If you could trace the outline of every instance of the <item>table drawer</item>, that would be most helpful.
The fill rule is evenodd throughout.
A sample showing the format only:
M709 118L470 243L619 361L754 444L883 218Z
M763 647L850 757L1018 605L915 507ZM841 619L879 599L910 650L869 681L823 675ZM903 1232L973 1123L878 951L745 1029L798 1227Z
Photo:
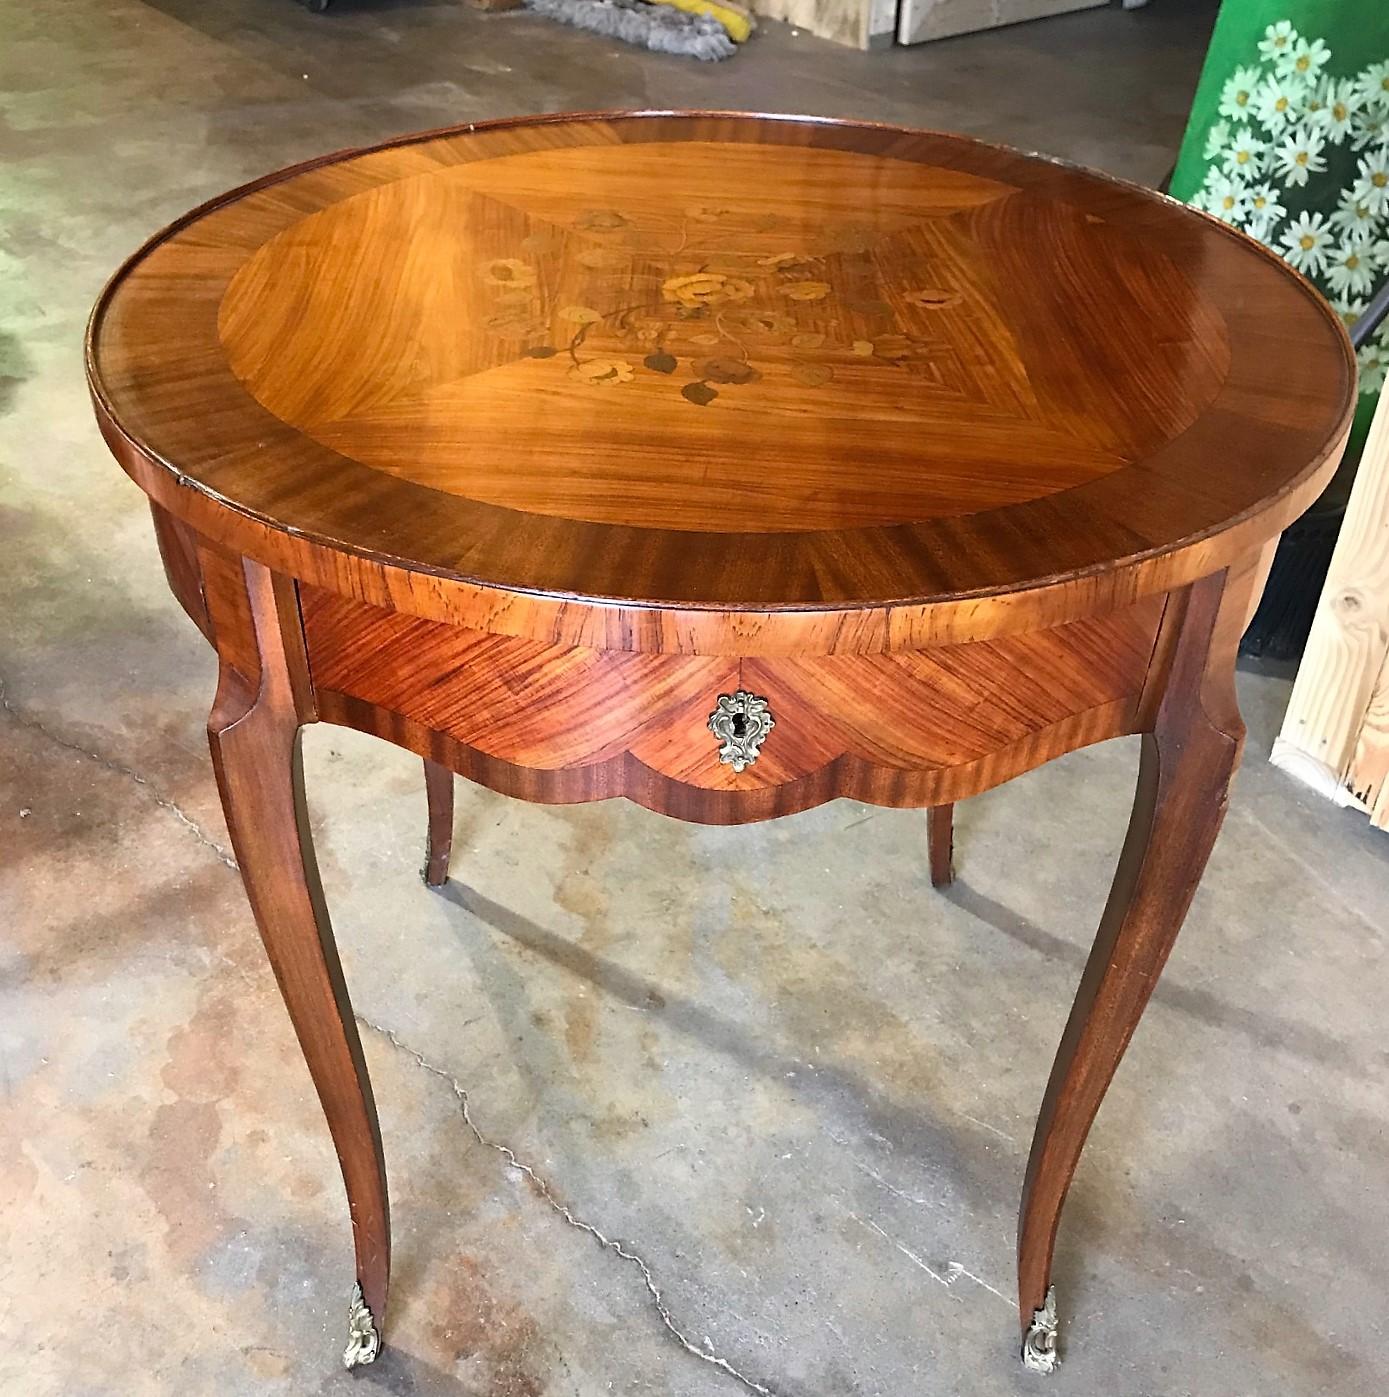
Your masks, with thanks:
M981 789L1072 747L1130 730L1163 605L1153 597L1119 613L985 642L886 654L745 658L606 651L475 631L388 611L307 586L300 589L307 649L320 712L325 718L383 734L445 762L492 787L541 799L581 800L621 794L693 819L739 820L811 805L840 794L896 805L933 804ZM741 693L765 699L773 724L741 770L709 723L722 697Z

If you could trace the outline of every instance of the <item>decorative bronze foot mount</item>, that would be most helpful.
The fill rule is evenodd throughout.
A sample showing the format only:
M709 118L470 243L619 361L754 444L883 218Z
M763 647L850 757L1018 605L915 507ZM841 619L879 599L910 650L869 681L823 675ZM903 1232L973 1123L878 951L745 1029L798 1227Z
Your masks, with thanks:
M343 1354L343 1365L348 1370L374 1362L380 1351L380 1336L371 1312L364 1299L360 1283L354 1285L348 1316L348 1342Z
M1353 354L1335 313L1279 260L1229 228L1138 187L966 138L849 122L714 114L627 113L482 122L310 161L215 200L159 234L115 275L90 320L87 374L104 439L150 500L169 585L220 657L209 739L238 868L325 1112L345 1178L356 1258L346 1366L370 1363L380 1350L390 1279L390 1222L383 1141L306 819L300 730L320 721L380 736L424 758L429 807L428 885L447 880L455 776L523 800L560 804L622 797L678 819L732 826L804 811L838 798L930 811L931 882L951 880L951 806L1064 754L1122 734L1143 736L1137 794L1119 867L1040 1109L1019 1212L1017 1299L1023 1363L1045 1373L1058 1361L1051 1261L1063 1204L1088 1131L1166 960L1219 828L1243 736L1233 688L1235 650L1282 530L1319 496L1335 470L1355 404Z
M1047 1291L1044 1306L1034 1311L1022 1342L1021 1357L1024 1367L1031 1371L1043 1374L1053 1373L1060 1362L1057 1344L1058 1332L1058 1321L1055 1286L1050 1286Z

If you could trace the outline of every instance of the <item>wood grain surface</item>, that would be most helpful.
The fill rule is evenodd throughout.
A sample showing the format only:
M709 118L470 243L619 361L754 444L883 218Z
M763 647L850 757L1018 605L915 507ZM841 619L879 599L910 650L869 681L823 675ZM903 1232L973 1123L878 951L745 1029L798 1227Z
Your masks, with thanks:
M302 579L469 625L508 588L538 598L510 619L527 633L614 625L602 603L757 612L769 637L806 609L880 648L886 631L944 635L921 611L945 607L954 629L1065 618L1057 587L1115 599L1192 582L1283 526L1316 494L1343 440L1352 400L1352 368L1340 323L1302 280L1251 241L1162 197L1088 172L959 138L857 124L733 116L622 115L492 123L310 163L216 201L160 235L119 272L93 313L88 374L108 441L142 486L207 536ZM634 621L628 648L664 648ZM1001 613L975 603L1003 592L1014 599Z
M1119 612L991 641L882 655L841 655L742 659L598 650L470 631L374 607L306 586L301 591L306 650L320 708L334 720L388 736L489 786L534 800L566 802L624 795L652 809L712 823L752 820L805 808L835 793L887 805L926 806L974 793L1070 747L1134 730L1164 601L1153 597ZM707 722L719 695L741 689L769 697L776 723L756 763L739 772L721 761ZM424 731L450 741L447 758L417 736Z

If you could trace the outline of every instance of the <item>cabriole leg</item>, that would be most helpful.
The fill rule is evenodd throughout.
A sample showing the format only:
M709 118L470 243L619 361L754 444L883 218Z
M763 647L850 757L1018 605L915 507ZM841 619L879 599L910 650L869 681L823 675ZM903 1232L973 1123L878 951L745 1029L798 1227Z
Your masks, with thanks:
M1050 1371L1057 1362L1055 1297L1049 1284L1052 1258L1062 1207L1089 1129L1173 945L1222 823L1230 784L1241 750L1244 733L1234 698L1234 649L1248 596L1226 592L1225 573L1198 582L1170 604L1184 606L1164 692L1152 731L1144 736L1137 795L1114 883L1054 1064L1038 1120L1024 1185L1019 1223L1019 1303L1025 1364L1036 1371Z
M261 673L254 687L225 661L207 730L228 828L254 916L325 1113L343 1173L352 1221L356 1261L356 1283L349 1317L348 1367L372 1361L377 1354L385 1311L390 1263L389 1219L384 1161L372 1092L318 874L304 801L300 732L309 705L293 585L247 559L243 564Z

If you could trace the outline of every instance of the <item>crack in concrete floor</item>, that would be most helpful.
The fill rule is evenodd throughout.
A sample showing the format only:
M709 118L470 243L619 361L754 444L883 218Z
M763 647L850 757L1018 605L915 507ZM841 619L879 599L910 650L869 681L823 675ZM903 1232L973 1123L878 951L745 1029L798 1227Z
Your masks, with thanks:
M530 1165L521 1160L510 1146L487 1137L473 1120L468 1091L453 1074L431 1062L390 1028L354 1011L356 1023L387 1039L395 1048L415 1061L419 1068L445 1082L458 1100L462 1119L479 1144L501 1155L512 1168L525 1175L546 1203L568 1225L592 1237L601 1247L637 1268L664 1329L685 1352L728 1375L760 1397L779 1397L774 1389L745 1374L714 1349L707 1339L703 1347L693 1342L677 1324L648 1263L622 1241L609 1237L598 1226L579 1217L557 1196L551 1184ZM20 709L10 700L4 679L0 679L0 707L12 720L63 749L75 753L143 787L153 801L176 818L229 869L240 874L236 860L175 803L132 768L61 736L40 720Z
M39 719L16 707L10 699L5 681L0 678L0 708L21 726L38 733L59 747L87 758L108 770L128 778L144 788L154 802L173 815L204 845L216 854L220 861L230 869L239 873L239 867L232 855L204 832L200 825L185 813L177 803L160 793L148 780L133 769L56 733Z
M414 1060L419 1067L446 1083L457 1098L463 1120L479 1144L502 1155L510 1166L526 1176L550 1208L570 1226L589 1235L604 1249L612 1252L638 1269L660 1320L673 1339L688 1353L722 1371L762 1397L777 1397L775 1390L747 1376L709 1346L697 1346L677 1325L663 1297L663 1293L646 1261L619 1240L608 1236L597 1226L577 1216L554 1192L550 1183L531 1166L518 1158L512 1148L485 1136L472 1118L468 1091L452 1074L432 1063L391 1029L356 1013L357 1023L384 1037L396 1048Z

